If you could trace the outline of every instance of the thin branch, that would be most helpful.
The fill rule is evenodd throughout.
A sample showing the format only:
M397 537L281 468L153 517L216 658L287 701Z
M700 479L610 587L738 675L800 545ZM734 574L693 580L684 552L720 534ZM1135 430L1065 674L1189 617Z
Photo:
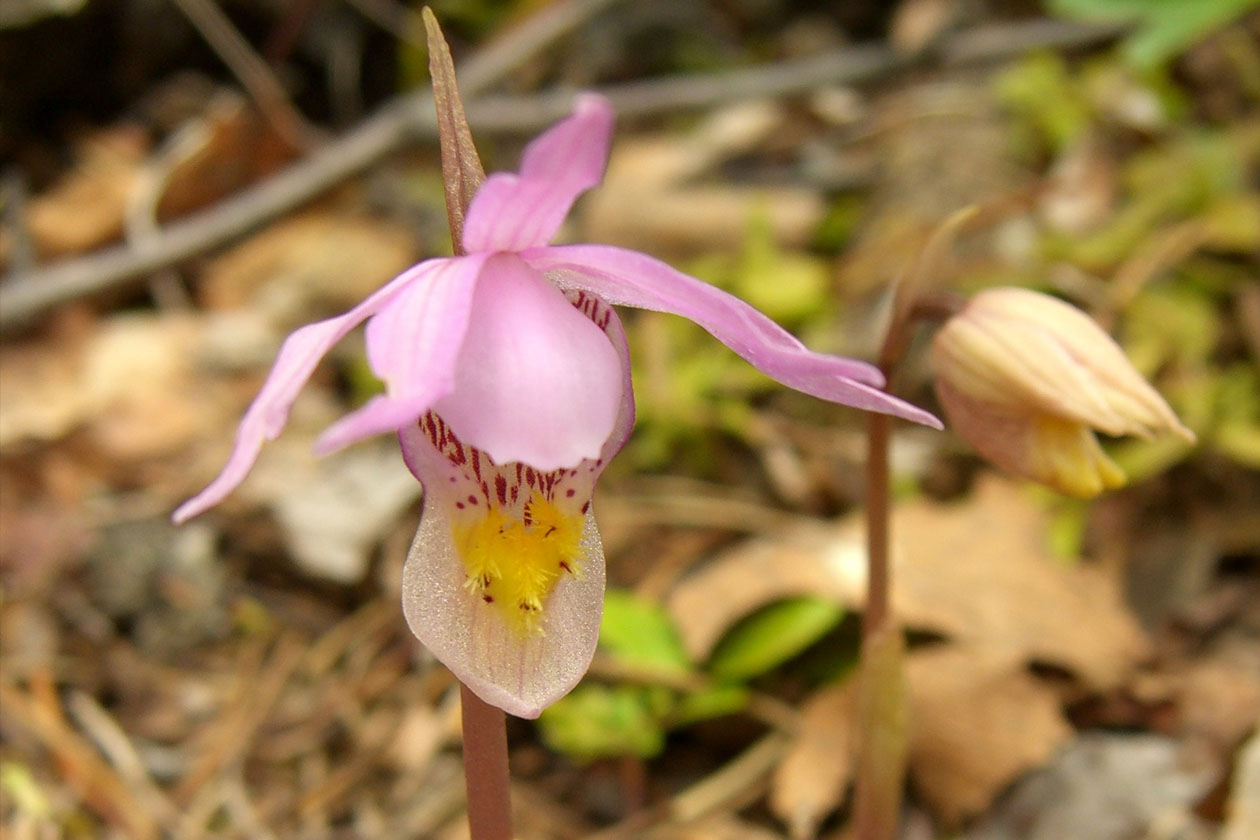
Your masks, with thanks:
M407 143L437 137L431 96L427 92L407 95L390 102L357 127L277 175L210 208L170 224L142 247L123 245L13 276L0 287L0 332L16 329L61 303L123 287L143 275L228 243L305 203ZM758 97L787 96L824 85L853 84L877 78L907 66L912 61L880 46L842 49L779 64L737 71L644 81L607 87L602 90L623 117L638 117ZM507 56L527 53L523 46L500 42L466 63L459 79L467 98L468 119L482 133L529 133L566 114L572 103L572 90L553 90L530 96L476 96L512 66ZM1008 32L1006 53L999 52L1000 44L951 53L951 45L976 41L976 32L958 34L938 51L951 62L994 60L1024 51L1030 39ZM1077 27L1071 46L1086 46L1113 38L1115 27ZM570 17L540 31L522 26L518 34L524 44L530 38L556 37L576 25ZM1043 20L1022 25L1059 46L1067 45L1062 31L1047 32ZM590 0L579 8L596 9L602 0ZM546 45L541 41L532 41L534 51Z
M296 148L305 148L311 133L302 115L290 101L286 92L269 67L238 31L223 11L211 0L171 0L192 24L238 80L281 136Z

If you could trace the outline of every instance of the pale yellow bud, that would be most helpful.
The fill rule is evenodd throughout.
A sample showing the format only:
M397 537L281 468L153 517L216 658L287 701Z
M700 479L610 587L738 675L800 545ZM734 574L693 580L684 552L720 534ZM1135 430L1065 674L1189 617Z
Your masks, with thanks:
M1169 431L1192 443L1195 435L1179 421L1162 397L1138 374L1120 348L1090 317L1056 298L1019 288L996 288L979 293L936 334L931 351L938 397L953 429L990 463L1074 496L1089 497L1124 484L1124 475L1100 448L1092 429L1116 436L1132 434L1146 439Z

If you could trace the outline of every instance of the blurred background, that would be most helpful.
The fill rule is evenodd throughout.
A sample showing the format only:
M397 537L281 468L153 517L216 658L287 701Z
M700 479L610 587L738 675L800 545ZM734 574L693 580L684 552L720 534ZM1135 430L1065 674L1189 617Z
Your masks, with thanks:
M1101 321L1200 439L1194 449L1174 441L1105 441L1132 483L1094 502L1070 500L993 473L949 434L900 426L895 440L894 607L908 634L913 721L905 838L1104 840L1260 837L1260 113L1260 11L1255 0L902 0L895 2L752 0L434 0L464 84L470 122L487 170L515 169L521 145L585 88L606 91L621 113L605 184L581 200L561 238L633 246L747 298L816 349L872 358L881 339L890 286L948 214L974 204L980 213L932 275L939 289L963 293L994 285L1026 285L1067 298ZM0 32L0 834L18 838L458 838L465 835L456 684L408 632L399 609L399 572L419 516L421 491L387 438L315 460L315 434L378 388L353 337L327 359L247 482L217 509L179 529L168 513L215 475L284 335L299 325L343 311L416 260L450 252L418 4L382 0L3 0ZM853 673L862 603L862 416L779 388L687 321L627 312L639 414L636 431L595 494L611 579L600 648L588 679L538 721L509 723L518 835L523 838L845 838L850 815ZM921 346L892 387L936 411Z

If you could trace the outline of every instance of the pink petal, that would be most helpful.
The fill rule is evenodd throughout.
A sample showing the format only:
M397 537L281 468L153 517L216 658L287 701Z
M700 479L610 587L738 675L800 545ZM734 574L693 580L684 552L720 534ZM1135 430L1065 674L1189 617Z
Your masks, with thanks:
M171 517L179 524L217 504L242 482L256 460L264 441L275 439L286 424L292 404L321 359L328 350L362 321L383 308L411 284L419 282L440 268L445 261L435 260L422 263L405 272L345 314L300 328L285 340L269 375L238 427L234 448L222 472L201 492L181 505Z
M577 196L600 181L606 164L614 117L611 105L602 97L589 94L578 98L574 113L532 141L525 150L519 174L499 173L490 176L475 196L466 215L462 242L466 252L515 251L548 243L558 230Z
M402 594L404 613L412 632L455 676L487 702L522 718L536 718L544 708L567 693L586 673L598 639L605 576L602 546L592 516L587 512L583 542L587 557L580 576L565 576L552 592L542 614L541 633L519 634L498 619L498 614L465 586L465 569L452 542L451 507L448 494L426 492L422 519L404 568ZM402 434L420 433L412 427Z
M935 428L943 428L939 420L929 413L880 391L884 379L875 367L864 362L812 352L791 335L748 304L722 290L677 271L663 263L639 253L609 246L571 245L529 249L520 258L564 288L585 290L613 303L678 314L697 323L768 376L792 388L825 400L908 419Z
M488 260L475 289L473 310L455 368L455 389L432 406L465 442L488 453L496 463L520 462L544 471L575 466L581 459L597 457L613 429L623 397L625 375L622 361L603 331L574 307L562 293L515 256L500 254Z
M456 382L456 361L469 324L476 286L489 255L475 255L436 261L438 267L422 281L411 284L369 321L366 330L367 356L372 369L387 385L387 394L376 397L326 430L315 446L318 452L329 452L361 438L397 429L421 416L436 401L452 391Z

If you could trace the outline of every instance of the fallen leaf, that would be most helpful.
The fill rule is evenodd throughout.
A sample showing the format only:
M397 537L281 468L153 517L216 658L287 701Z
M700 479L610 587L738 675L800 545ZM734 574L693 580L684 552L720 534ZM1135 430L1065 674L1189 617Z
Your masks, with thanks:
M889 40L895 50L906 55L912 55L922 50L938 38L947 28L956 23L961 11L960 6L955 0L902 0L896 7L889 28Z
M221 388L197 375L193 365L206 321L198 316L168 313L160 315L146 313L112 315L84 333L9 346L0 350L0 376L6 384L0 406L0 448L24 441L50 442L61 439L77 429L87 429L95 446L111 458L126 461L166 454L190 442L216 433L229 423L234 404L223 398Z
M220 90L209 98L200 117L184 125L160 154L158 165L165 170L156 207L157 220L164 222L214 203L278 169L294 157L295 151L276 131L272 123L242 96L232 91Z
M776 536L746 541L719 555L712 562L682 579L670 593L665 603L680 633L683 645L692 661L705 662L720 639L737 621L773 601L808 595L834 599L847 604L859 604L863 598L865 552L857 521L851 520L836 527L803 525Z
M1045 763L1073 734L1063 716L1056 693L1029 673L1017 653L970 645L942 645L911 653L906 664L911 696L910 777L919 794L945 825L953 827L988 808L994 798L1022 773Z
M1228 815L1219 840L1253 840L1260 835L1260 730L1256 730L1240 752L1235 770Z
M56 335L45 341L37 340L0 345L0 381L5 385L0 391L0 448L6 448L23 441L50 441L63 437L81 423L90 411L91 401L79 383L83 360L83 349L88 340L87 333L76 329L70 336Z
M1116 163L1100 139L1093 135L1087 134L1064 152L1054 165L1049 182L1039 201L1039 211L1050 228L1063 234L1076 235L1097 229L1114 210L1118 188L1118 180Z
M814 838L823 820L842 803L853 772L856 743L856 693L853 681L847 680L822 687L803 702L797 730L785 756L776 768L772 781L769 802L772 811L786 823L793 838Z
M935 630L957 640L1007 650L1015 657L1059 666L1072 672L1091 688L1102 690L1118 685L1149 649L1148 641L1122 599L1118 584L1098 569L1082 564L1070 565L1052 555L1048 537L1048 516L1018 484L993 475L979 481L967 501L947 506L921 500L893 511L894 570L892 603L901 621L908 626Z
M141 314L114 316L103 322L86 350L79 384L87 399L88 422L96 445L115 459L129 461L165 454L223 427L229 420L220 401L214 399L208 384L194 375L192 362L201 322L194 316Z
M1228 756L1260 723L1260 675L1253 662L1233 662L1216 659L1192 663L1184 675L1179 705L1182 731L1207 741L1218 755Z
M118 238L123 230L126 204L130 192L135 185L148 144L147 133L138 125L123 124L91 134L81 143L74 168L48 190L34 197L27 207L26 226L37 252L44 258L90 250Z
M1016 483L994 476L980 480L967 502L944 505L923 499L900 507L893 512L892 604L900 622L910 628L931 630L954 639L1010 652L1014 658L1057 665L1072 672L1093 689L1115 687L1149 649L1144 635L1121 599L1116 583L1094 567L1068 565L1050 555L1047 516ZM778 535L743 542L680 581L666 600L687 652L696 661L704 661L733 623L771 601L804 595L832 598L859 610L865 599L866 553L862 520L852 516L832 525L803 525Z

